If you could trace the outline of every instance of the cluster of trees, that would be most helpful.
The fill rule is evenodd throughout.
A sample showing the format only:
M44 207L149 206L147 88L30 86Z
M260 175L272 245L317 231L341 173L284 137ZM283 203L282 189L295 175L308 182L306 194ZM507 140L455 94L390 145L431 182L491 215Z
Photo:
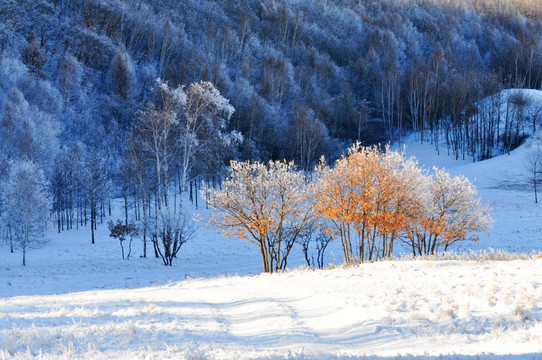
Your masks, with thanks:
M195 202L199 182L220 183L230 160L293 160L301 169L312 170L321 154L334 160L356 139L366 145L393 140L415 130L421 141L446 142L451 153L482 159L513 148L521 141L525 126L537 127L542 111L527 114L528 100L518 95L486 97L509 87L541 88L542 80L542 9L538 1L466 0L451 2L447 0L278 1L150 0L24 0L0 2L0 182L8 179L10 162L31 161L43 172L52 204L54 220L59 232L87 225L93 243L95 229L110 211L110 199L121 197L125 200L125 225L134 220L145 222L142 237L152 242L155 254L170 264L179 248L182 206L180 192L189 189ZM169 117L168 112L180 120L169 131L160 157L148 160L152 149L133 147L145 137L145 119ZM196 90L222 95L222 111L218 103L198 113L201 104ZM175 91L186 93L186 103L176 104L163 95ZM149 231L173 216L175 231ZM9 226L3 226L0 231L9 238Z
M137 212L136 219L142 218L143 229L144 253L146 257L146 241L148 235L154 246L155 253L161 257L165 265L170 265L182 246L192 235L193 229L183 210L183 193L195 171L202 171L209 176L219 177L225 162L234 152L238 141L243 139L234 132L227 132L226 128L234 110L229 103L210 82L191 83L187 88L180 86L172 88L166 83L158 79L156 88L157 102L148 104L145 110L141 112L128 140L126 169L128 173L125 179L126 186L134 186ZM125 205L126 223L128 223L128 209Z
M230 175L223 183L221 189L206 187L203 191L215 213L210 222L226 234L245 239L257 245L261 253L264 272L280 271L286 267L288 255L295 243L301 243L306 250L305 237L320 232L340 239L346 264L354 264L393 256L395 242L404 243L415 255L434 254L458 241L478 239L477 233L487 230L491 223L488 207L482 204L476 196L476 189L469 180L461 176L453 177L444 170L435 168L431 171L420 168L413 159L406 159L403 153L375 147L364 147L357 143L331 167L322 161L310 179L304 172L296 170L293 162L272 161L268 163L254 162L232 162ZM318 237L320 251L325 250L328 241ZM323 258L319 251L318 258Z
M103 126L107 132L117 131L125 133L150 96L153 80L159 77L176 86L202 80L212 82L237 110L229 126L243 134L246 140L241 149L243 159L275 160L284 158L294 160L306 170L311 169L322 152L334 158L354 139L368 144L395 139L412 129L421 132L420 139L436 141L441 135L456 154L484 158L515 143L509 136L495 131L496 114L477 105L477 101L504 88L515 87L539 88L542 82L541 6L533 1L469 0L452 2L441 0L419 1L280 1L185 1L127 0L114 2L97 0L27 0L0 4L0 15L4 21L0 30L2 61L20 61L26 70L57 90L64 106L51 112L62 121L67 137L79 137L86 128L78 118Z

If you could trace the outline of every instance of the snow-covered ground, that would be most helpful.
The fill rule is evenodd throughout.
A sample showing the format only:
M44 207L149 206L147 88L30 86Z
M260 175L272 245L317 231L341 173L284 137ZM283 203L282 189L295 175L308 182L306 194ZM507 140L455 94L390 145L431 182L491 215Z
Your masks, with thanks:
M20 251L10 254L8 246L0 242L0 358L85 359L355 359L359 358L380 359L542 359L542 261L538 255L505 259L500 255L474 257L469 260L395 260L347 268L335 266L319 271L305 270L301 249L295 249L289 261L290 272L262 276L259 251L246 241L226 238L204 226L208 209L193 210L201 225L196 237L184 246L172 267L165 267L154 257L141 258L142 245L135 240L131 259L122 261L118 242L109 238L106 224L99 226L95 245L91 245L89 228L58 233L52 228L46 237L48 243L27 253L27 267L22 267ZM453 250L463 252L497 249L517 253L542 252L542 205L534 204L534 195L526 177L525 156L538 140L536 136L511 154L482 162L456 161L444 151L438 156L430 144L420 145L408 140L407 153L415 156L426 166L447 167L453 175L463 174L476 182L482 199L493 207L494 227L479 242L458 244ZM340 244L332 242L327 252L327 263L338 265L342 262Z
M542 296L542 262L538 260L515 261L401 261L374 263L352 268L317 271L294 271L276 275L235 276L206 279L190 279L166 285L133 289L96 290L58 295L7 298L0 301L1 354L5 357L24 358L38 355L42 358L143 359L151 358L194 359L346 359L369 356L373 359L415 358L459 353L465 357L449 355L448 359L477 359L479 354L495 354L489 358L542 359L542 311L540 303Z

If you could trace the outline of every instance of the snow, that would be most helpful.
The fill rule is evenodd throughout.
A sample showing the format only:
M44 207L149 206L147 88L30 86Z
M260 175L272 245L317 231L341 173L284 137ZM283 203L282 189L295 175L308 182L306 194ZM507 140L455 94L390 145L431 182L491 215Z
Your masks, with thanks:
M373 263L357 267L315 271L298 270L275 275L229 276L206 279L190 279L165 285L131 289L95 290L58 295L4 298L0 303L1 353L4 357L24 358L41 354L42 358L62 358L127 359L140 358L263 359L288 358L289 354L303 354L302 359L324 359L368 356L372 358L434 356L445 354L477 355L482 354L521 355L539 359L542 346L542 313L539 302L542 295L542 277L532 275L542 273L542 263L537 259L507 261L400 261Z
M0 242L0 359L315 359L491 359L542 359L542 261L538 251L542 251L542 214L527 179L524 161L526 154L542 136L536 134L511 154L472 164L472 159L456 160L443 148L438 156L431 144L420 145L411 139L406 140L407 154L415 155L424 166L446 167L454 175L465 175L477 185L480 197L493 208L494 227L489 234L482 234L481 241L460 243L452 249L461 255L426 260L397 259L353 267L342 267L340 243L332 242L327 251L328 270L306 270L301 249L294 249L289 260L289 271L279 274L261 274L260 254L255 246L245 241L226 238L205 226L209 210L187 203L200 225L196 238L184 245L171 267L165 267L152 256L152 246L148 248L149 257L142 259L142 243L135 239L130 260L122 260L118 241L109 238L106 221L98 227L95 245L90 244L89 227L57 233L52 225L41 248L28 250L26 267L22 267L20 250L11 255L6 244ZM119 202L113 218L121 217Z

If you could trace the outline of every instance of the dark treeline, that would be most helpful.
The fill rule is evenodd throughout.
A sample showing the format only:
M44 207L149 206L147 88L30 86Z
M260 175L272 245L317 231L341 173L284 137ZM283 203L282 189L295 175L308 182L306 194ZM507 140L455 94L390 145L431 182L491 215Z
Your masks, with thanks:
M160 78L172 88L202 81L212 83L236 110L223 123L201 127L191 133L198 145L188 153L178 148L178 163L172 164L167 177L174 186L186 185L197 200L196 180L219 181L229 159L293 159L302 168L311 169L321 154L332 160L356 139L365 145L396 140L414 130L421 141L446 142L449 150L458 156L472 155L476 160L490 157L498 151L509 150L520 142L525 115L522 111L528 101L519 93L504 99L499 94L483 102L479 101L506 88L540 88L542 83L542 6L538 1L502 0L303 0L225 0L221 1L201 0L8 0L0 2L0 178L7 175L9 161L25 158L39 164L49 181L59 230L100 222L110 210L110 197L119 196L125 198L127 224L129 207L137 220L160 204L155 194L162 184L139 186L144 178L163 178L156 174L138 174L129 140L140 135L142 118L154 107L159 112L162 99L155 79ZM241 133L243 141L232 147L233 135ZM536 126L537 114L531 114L532 126ZM505 119L500 116L504 104L507 110ZM186 108L181 118L190 119ZM227 134L219 137L209 131Z

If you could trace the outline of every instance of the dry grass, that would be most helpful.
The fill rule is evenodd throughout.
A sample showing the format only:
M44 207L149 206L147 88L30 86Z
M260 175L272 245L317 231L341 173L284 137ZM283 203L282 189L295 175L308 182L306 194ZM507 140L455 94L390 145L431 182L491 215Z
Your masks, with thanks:
M449 251L432 255L415 256L408 254L402 255L396 258L392 258L388 260L398 260L402 261L417 260L445 260L476 261L480 262L487 261L505 261L537 259L542 258L542 251L533 251L530 253L522 253L508 252L501 250L496 250L492 248L488 250L462 252L458 253L453 251Z

